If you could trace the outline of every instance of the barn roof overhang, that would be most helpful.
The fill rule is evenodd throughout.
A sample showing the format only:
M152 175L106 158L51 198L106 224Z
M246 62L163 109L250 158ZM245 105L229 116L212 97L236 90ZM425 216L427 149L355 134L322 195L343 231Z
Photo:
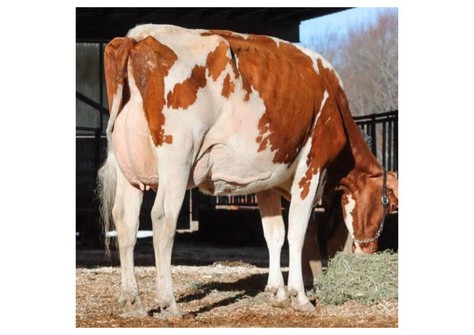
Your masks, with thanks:
M299 8L194 8L98 8L76 8L76 37L77 41L109 40L118 36L124 36L128 30L137 25L146 23L165 24L171 24L189 28L214 29L224 29L244 33L265 34L293 42L299 42L299 25L301 21L338 12L349 8L343 7Z

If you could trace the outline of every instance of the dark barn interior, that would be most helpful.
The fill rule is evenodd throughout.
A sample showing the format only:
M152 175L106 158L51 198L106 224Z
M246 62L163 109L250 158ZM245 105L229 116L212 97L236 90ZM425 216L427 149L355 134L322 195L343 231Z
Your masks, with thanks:
M188 28L211 29L224 29L244 33L262 34L269 35L293 42L299 42L299 25L301 21L334 13L348 8L342 7L325 7L321 8L76 8L76 39L83 41L109 40L115 37L124 36L128 30L138 24L152 23L159 24L171 24Z

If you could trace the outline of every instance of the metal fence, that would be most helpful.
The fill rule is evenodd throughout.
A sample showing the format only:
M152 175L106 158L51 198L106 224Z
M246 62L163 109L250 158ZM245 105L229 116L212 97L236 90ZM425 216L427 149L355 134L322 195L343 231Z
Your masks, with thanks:
M382 165L388 170L398 172L398 110L392 111L391 112L354 117L354 119L361 129L365 131L371 138L370 145L372 151Z

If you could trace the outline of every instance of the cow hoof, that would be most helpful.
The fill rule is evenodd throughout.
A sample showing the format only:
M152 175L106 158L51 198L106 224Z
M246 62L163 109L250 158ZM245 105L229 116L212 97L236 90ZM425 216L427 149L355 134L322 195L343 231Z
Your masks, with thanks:
M171 318L181 318L183 315L181 311L179 309L176 303L164 309L164 313L166 313Z
M287 298L283 300L279 300L274 297L273 296L270 300L272 306L280 308L285 308L290 307L291 303L289 298Z
M123 317L140 318L146 317L149 315L148 314L144 308L139 297L138 296L134 296L134 297L125 298L120 296L119 300L119 304L122 306L123 310L121 314L119 314Z
M301 304L297 303L294 299L291 304L292 309L293 309L300 312L314 312L315 310L315 308L309 301L305 303Z
M183 317L183 315L177 306L176 302L174 305L171 305L165 308L161 307L157 309L153 315L155 317L162 319L168 319L166 320L173 319L179 319Z
M265 291L270 293L271 294L270 298L270 302L272 306L281 308L285 308L290 307L290 301L288 293L284 287L281 287L277 289L272 289L266 286Z
M148 316L148 314L144 308L143 307L141 303L137 304L137 303L130 304L132 303L127 303L123 306L123 310L121 314L122 317L135 318L143 318Z

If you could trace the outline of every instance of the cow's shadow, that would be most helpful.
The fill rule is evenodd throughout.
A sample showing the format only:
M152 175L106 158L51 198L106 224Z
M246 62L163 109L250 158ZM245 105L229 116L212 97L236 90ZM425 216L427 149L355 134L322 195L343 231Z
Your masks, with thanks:
M197 309L187 313L188 315L195 316L202 313L211 311L216 308L231 305L245 298L253 298L263 292L267 283L268 276L267 272L262 274L254 274L236 281L227 283L214 281L205 284L199 287L196 292L182 296L177 299L177 303L187 303L203 299L208 295L216 291L224 293L227 292L232 292L236 293L229 297L226 293L226 297L220 300L204 306L202 306ZM151 315L160 311L158 309L154 309L148 312ZM284 280L287 281L288 273L287 271L283 271Z

